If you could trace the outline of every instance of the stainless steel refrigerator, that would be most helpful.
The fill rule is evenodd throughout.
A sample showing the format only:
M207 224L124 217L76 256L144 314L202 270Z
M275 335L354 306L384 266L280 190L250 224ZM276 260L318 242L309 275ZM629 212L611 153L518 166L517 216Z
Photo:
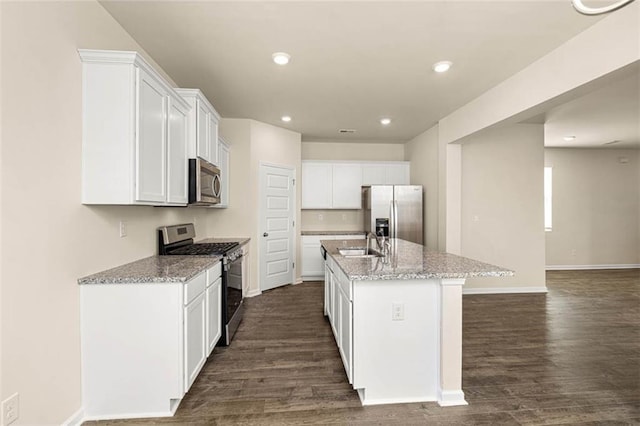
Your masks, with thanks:
M423 187L419 185L372 185L362 187L362 207L364 211L364 228L366 232L372 232L378 234L378 230L390 238L398 238L423 245Z

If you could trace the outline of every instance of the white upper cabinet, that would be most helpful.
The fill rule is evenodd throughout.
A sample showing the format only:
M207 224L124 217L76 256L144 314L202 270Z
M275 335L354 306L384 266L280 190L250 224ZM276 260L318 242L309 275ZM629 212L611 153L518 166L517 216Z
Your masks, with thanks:
M362 163L362 185L377 185L381 184L388 185L402 185L410 183L410 162L381 162L379 163Z
M302 162L302 202L301 204L303 209L325 209L332 208L332 165L327 163Z
M221 192L220 203L213 205L212 208L227 208L229 204L230 175L230 151L229 146L225 143L223 139L219 138L218 149L218 158L221 182Z
M162 77L136 52L89 50L80 49L79 53L83 66L82 200L83 204L152 205L186 205L187 175L186 170L187 158L184 144L186 117L189 107Z
M410 184L410 167L408 162L402 162L404 163L386 164L385 169L385 174L386 184L391 185L406 185Z
M371 185L386 184L386 164L362 164L362 185L366 186Z
M188 121L189 130L188 151L188 158L194 158L199 157L219 167L218 150L218 125L220 117L214 108L199 89L175 89L191 107L190 115Z
M186 160L187 156L187 145L188 135L187 130L188 108L170 98L169 103L168 149L168 165L167 169L168 175L168 200L173 203L187 204L188 200L188 164Z
M332 204L332 208L337 209L361 209L361 203L362 168L360 164L341 163L333 165L333 174L332 183L333 189Z
M362 161L344 162L318 161L306 160L302 162L302 209L361 209L361 186L380 184L393 185L409 184L410 162L366 162Z
M165 201L167 192L166 187L166 166L167 98L165 89L153 77L143 70L138 69L138 79L137 83L138 95L138 129L136 140L137 163L136 174L136 201L161 202Z

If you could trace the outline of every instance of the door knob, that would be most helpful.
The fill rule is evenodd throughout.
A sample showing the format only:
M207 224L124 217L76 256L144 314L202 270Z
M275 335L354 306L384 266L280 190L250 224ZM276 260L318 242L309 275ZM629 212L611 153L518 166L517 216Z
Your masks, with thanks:
M266 231L264 234L263 232L263 237L268 237L269 235Z

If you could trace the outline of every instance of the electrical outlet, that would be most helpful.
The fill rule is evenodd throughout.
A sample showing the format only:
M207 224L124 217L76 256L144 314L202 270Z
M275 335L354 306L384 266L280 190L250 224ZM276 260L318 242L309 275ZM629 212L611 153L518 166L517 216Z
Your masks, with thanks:
M14 422L18 419L19 415L19 393L14 394L2 402L2 425L6 426Z
M575 257L577 253L577 250L576 249L572 249L571 252L571 256Z
M346 221L347 220L347 216L344 212L342 215L342 221Z
M127 236L127 223L123 221L120 221L119 224L119 235L121 238Z
M395 321L403 321L404 319L404 304L402 303L392 303L392 320Z
M318 219L319 221L323 221L323 219L324 219L322 214L318 214Z

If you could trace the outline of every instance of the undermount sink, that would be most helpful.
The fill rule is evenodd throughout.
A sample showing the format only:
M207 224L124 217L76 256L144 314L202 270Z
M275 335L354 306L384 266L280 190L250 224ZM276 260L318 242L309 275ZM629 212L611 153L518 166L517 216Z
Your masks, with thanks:
M368 249L364 247L350 247L348 248L339 248L338 250L341 255L345 257L356 258L364 258L383 257L383 254L375 250L370 248Z

